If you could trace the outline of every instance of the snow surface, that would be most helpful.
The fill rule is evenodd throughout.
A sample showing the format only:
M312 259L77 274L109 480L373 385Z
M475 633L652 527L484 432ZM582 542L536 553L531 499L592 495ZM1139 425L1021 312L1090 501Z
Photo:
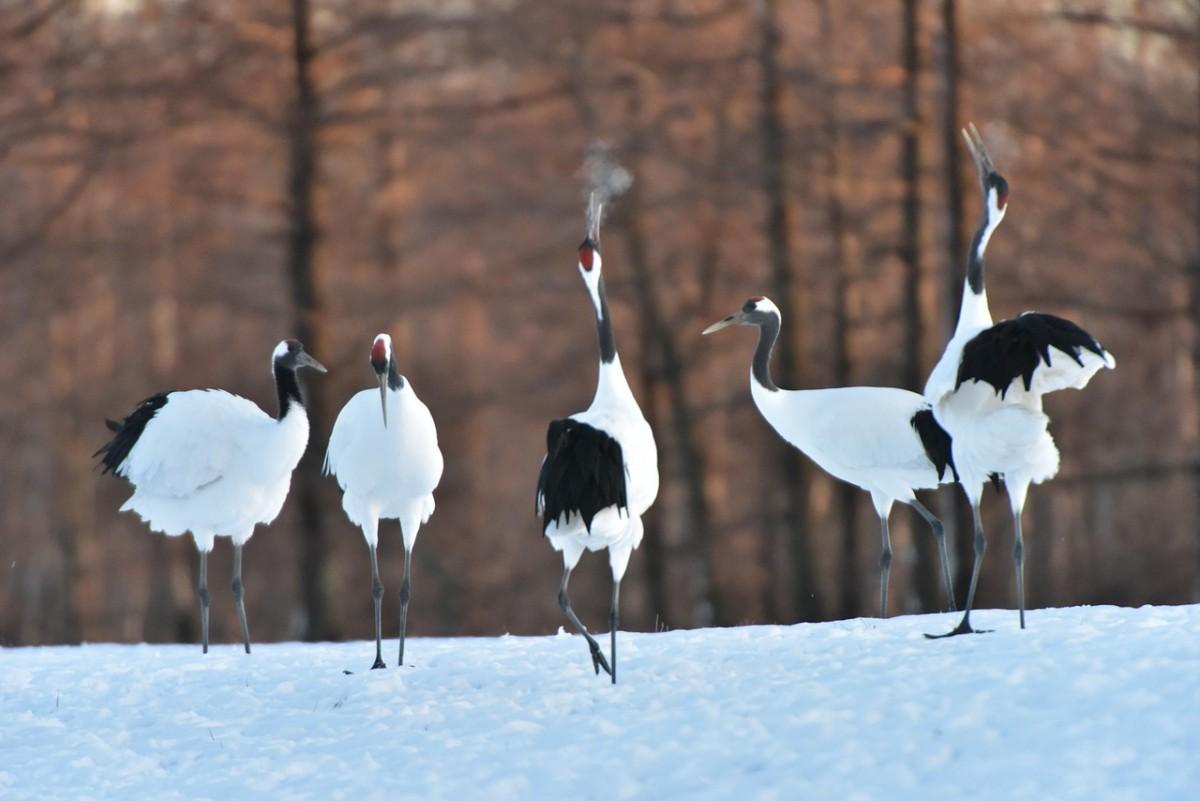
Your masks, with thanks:
M948 631L958 618L951 614L804 625L619 635L620 685L593 675L585 643L575 636L409 640L405 668L370 672L374 643L260 645L247 657L236 644L220 645L205 658L197 646L100 645L0 650L0 799L90 798L537 799L1088 799L1200 799L1200 606L1130 608L1097 607L1032 611L1023 633L1012 609L975 612L974 623L994 633L928 642L921 633Z

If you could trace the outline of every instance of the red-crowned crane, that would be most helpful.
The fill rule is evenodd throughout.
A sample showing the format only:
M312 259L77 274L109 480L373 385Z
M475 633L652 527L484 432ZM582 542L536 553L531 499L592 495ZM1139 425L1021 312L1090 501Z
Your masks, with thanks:
M962 485L972 508L974 527L974 564L962 621L947 636L972 632L969 620L986 545L980 514L982 491L989 478L1003 479L1014 520L1014 561L1021 628L1025 628L1023 571L1024 553L1021 516L1030 483L1042 483L1057 474L1060 455L1048 431L1049 420L1043 411L1042 395L1061 389L1083 388L1100 368L1115 368L1115 361L1096 339L1073 322L1052 315L1030 312L993 324L984 285L984 256L987 244L1006 213L1009 188L1006 180L996 171L976 128L971 124L962 134L975 161L984 198L984 218L972 241L958 322L953 336L926 383L925 396L932 404L936 419L952 436L952 452Z
M325 473L334 475L343 492L343 508L348 518L361 528L370 552L377 656L371 669L386 667L381 652L381 604L384 591L377 562L378 526L380 519L395 519L399 522L404 545L404 571L400 591L400 626L398 664L403 665L407 616L411 592L411 556L419 528L428 521L435 508L433 493L443 473L443 457L438 446L436 426L427 407L417 396L409 380L398 371L389 334L376 335L370 351L370 363L378 383L379 390L361 390L348 401L339 414L331 434L325 461Z
M912 506L930 526L938 544L948 602L952 611L955 607L943 524L914 496L915 489L936 489L940 483L955 481L949 437L934 419L928 402L918 394L898 388L852 387L804 390L781 390L770 377L770 358L781 328L781 312L769 298L758 296L748 299L738 311L703 330L705 336L733 325L758 327L759 336L750 371L751 397L764 418L790 444L800 450L830 475L868 491L880 521L882 542L880 562L880 617L886 617L892 556L888 520L893 503L897 500Z
M271 357L278 399L278 419L273 419L250 400L216 389L162 392L144 400L121 422L107 421L115 437L93 455L102 457L103 473L111 471L133 483L135 492L119 509L137 512L152 530L174 537L190 531L200 554L198 590L200 601L203 652L208 652L210 598L207 585L207 560L216 536L230 536L233 543L233 590L246 653L251 653L241 574L242 550L258 524L269 524L277 517L288 494L292 474L308 444L309 424L297 371L306 366L325 373L327 369L305 352L300 342L290 338L279 343Z
M597 326L599 349L599 373L594 399L587 410L550 423L547 435L547 451L538 478L535 506L542 517L544 534L562 555L564 566L558 596L559 604L575 630L587 640L596 674L603 668L615 684L617 676L616 635L619 622L619 587L633 550L638 547L644 535L641 517L655 500L659 485L656 444L650 427L645 420L624 375L618 354L603 280L599 238L601 207L594 194L589 206L587 233L578 250L578 268L591 298ZM606 660L599 646L572 609L568 596L568 580L584 550L607 550L613 581L610 612L610 661Z

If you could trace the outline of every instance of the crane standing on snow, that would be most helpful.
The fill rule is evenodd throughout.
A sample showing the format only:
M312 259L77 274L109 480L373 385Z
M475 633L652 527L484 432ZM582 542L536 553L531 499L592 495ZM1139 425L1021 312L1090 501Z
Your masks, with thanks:
M1021 628L1025 627L1021 515L1030 483L1040 483L1053 477L1059 469L1059 453L1048 431L1049 420L1042 410L1043 395L1063 388L1083 388L1100 368L1115 368L1115 359L1089 334L1070 320L1031 311L993 325L984 284L984 255L989 239L1007 212L1008 183L996 170L974 125L962 133L975 162L984 196L984 219L973 238L957 327L941 358L928 379L924 392L939 423L951 434L954 460L974 515L974 564L964 614L959 626L945 636L972 632L969 620L986 544L980 514L982 490L989 477L998 476L1004 481L1014 520L1014 561Z
M397 369L390 336L382 333L375 337L369 359L379 384L378 408L374 390L363 390L352 397L339 413L331 435L325 462L325 473L334 474L343 492L343 508L348 518L361 528L370 552L377 656L371 669L386 667L381 654L381 606L383 591L376 555L379 519L398 519L405 548L404 573L400 591L400 627L398 664L403 665L407 614L411 591L411 554L419 528L428 521L435 508L433 493L443 473L443 458L438 445L436 427L427 407L417 396L410 383Z
M652 431L643 416L624 375L618 354L603 280L599 238L601 206L594 194L589 204L587 234L578 251L578 269L589 292L595 311L600 355L598 380L594 399L586 411L550 423L547 435L547 452L539 474L535 506L542 517L544 534L563 557L564 567L559 592L559 604L576 631L586 638L597 675L602 667L615 685L617 673L616 636L619 619L619 587L630 557L643 538L642 514L654 503L659 485L656 447ZM610 617L610 663L571 607L567 592L570 575L585 549L593 551L607 549L613 580Z
M246 653L251 653L241 574L242 550L258 523L269 524L277 517L288 494L292 472L306 449L310 428L296 371L305 366L326 372L324 367L305 352L299 340L280 341L271 357L279 404L279 419L272 419L253 402L221 390L171 391L157 394L141 402L122 422L107 421L115 437L93 455L102 457L103 473L111 471L133 483L135 492L121 507L121 511L136 511L152 529L174 537L190 531L200 554L199 587L203 652L208 653L209 598L206 561L218 534L233 538L233 590Z
M914 489L934 489L941 483L955 480L949 437L933 418L929 405L921 395L899 388L853 387L806 390L781 390L771 378L769 361L781 327L781 313L770 299L760 296L748 299L739 311L711 325L702 332L705 336L732 325L757 326L760 338L752 360L750 382L752 399L765 419L786 441L803 452L828 474L868 491L880 520L882 540L880 588L880 616L886 618L890 569L892 558L888 519L894 501L908 503L926 520L938 542L947 597L951 611L955 606L943 525L915 496Z

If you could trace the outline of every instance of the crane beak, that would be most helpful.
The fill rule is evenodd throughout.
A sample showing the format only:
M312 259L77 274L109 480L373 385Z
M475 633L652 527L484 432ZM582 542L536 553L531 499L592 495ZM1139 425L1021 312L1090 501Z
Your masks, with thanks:
M732 315L723 319L708 326L702 333L702 335L708 335L732 325L737 324L739 320L737 315Z
M296 358L296 367L310 367L321 373L328 373L327 368L308 354L307 352L301 351Z
M381 408L383 417L384 427L387 428L387 402L388 374L385 372L379 374L378 378L380 390Z

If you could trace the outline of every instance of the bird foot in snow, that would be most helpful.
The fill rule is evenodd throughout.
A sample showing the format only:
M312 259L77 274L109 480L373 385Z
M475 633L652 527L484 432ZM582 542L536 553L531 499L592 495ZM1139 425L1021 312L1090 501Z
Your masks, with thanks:
M370 669L372 670L379 669L383 669L387 667L385 663L380 656L377 656L373 664Z
M992 630L979 630L973 629L968 620L963 620L955 629L945 634L935 635L926 633L924 636L928 639L941 639L966 634L977 633L975 634L991 633Z
M611 676L612 672L607 660L597 644L591 643L591 654L594 668L596 675L599 675L600 670L603 669L605 673Z

